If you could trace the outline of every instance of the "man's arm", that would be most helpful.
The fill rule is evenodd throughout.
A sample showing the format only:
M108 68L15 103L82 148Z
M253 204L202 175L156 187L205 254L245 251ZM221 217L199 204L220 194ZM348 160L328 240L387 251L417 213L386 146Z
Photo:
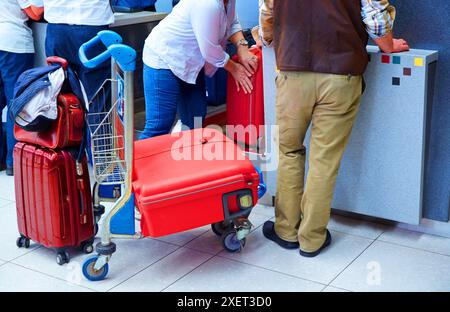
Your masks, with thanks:
M370 36L383 52L390 53L400 52L409 50L409 47L406 41L402 39L394 39L392 33L396 15L395 7L391 6L388 0L361 0L362 15L366 28L366 29Z
M273 39L273 28L274 24L273 13L273 0L259 0L260 10L260 15L259 19L260 23L260 34L263 44L267 46L271 46Z

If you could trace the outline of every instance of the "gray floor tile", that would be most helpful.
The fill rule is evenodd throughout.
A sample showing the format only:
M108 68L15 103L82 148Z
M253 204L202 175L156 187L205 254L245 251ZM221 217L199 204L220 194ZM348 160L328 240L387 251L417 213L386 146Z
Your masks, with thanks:
M253 212L259 214L267 216L271 218L275 216L275 211L274 207L263 205L256 205L254 209L253 208Z
M86 288L77 286L55 278L9 263L6 264L0 267L0 292L74 292L86 292L91 290Z
M350 291L346 290L330 286L328 286L323 290L321 291L324 292L338 292L336 293L343 292L348 292Z
M450 291L450 257L377 241L372 245L330 285L354 291Z
M266 239L263 235L261 229L251 234L248 239L247 244L243 251L237 254L232 254L222 251L221 256L277 271L325 284L330 282L366 248L374 241L364 238L345 234L337 232L332 232L333 242L331 246L325 250L317 258L305 258L300 256L298 250L284 250L274 243Z
M0 243L0 259L7 261L9 261L15 258L23 255L29 252L38 247L38 245L31 242L31 246L29 249L21 248L16 247L16 241L19 236L18 228L17 223L17 217L15 207L15 203L12 203L0 209L0 232L1 236Z
M367 221L350 218L334 214L331 218L328 228L332 230L344 233L363 237L371 239L375 239L381 235L385 231L389 229L389 227L385 225L380 224Z
M260 292L264 291L279 292L300 292L313 291L317 292L323 289L324 285L300 279L275 272L270 271L218 257L215 257L199 267L189 274L168 288L167 291L190 292L212 292L230 292L251 291Z
M161 291L212 257L211 255L185 248L181 248L128 280L111 290L117 292L140 292Z
M14 177L6 176L5 172L3 171L4 172L0 172L0 198L5 199L11 201L15 201L14 181Z
M417 232L413 232L396 228L398 229L392 229L382 234L378 240L397 244L413 248L420 249L441 254L450 256L450 238L446 238Z
M205 233L210 229L210 226L207 226L203 227L184 232L171 235L158 238L157 239L165 242L181 246L183 246L189 242L200 236Z
M109 263L109 272L108 276L105 280L98 282L89 282L82 276L81 269L83 262L88 256L80 253L72 253L72 258L69 264L62 266L57 265L55 261L55 252L44 248L41 248L14 260L14 262L28 268L54 276L64 280L68 280L73 283L88 287L95 290L102 291L109 290L148 266L166 256L178 248L173 245L151 239L131 240L124 240L117 239L113 241L117 244L117 250L112 257Z
M13 203L12 201L1 198L0 199L0 208L10 205Z

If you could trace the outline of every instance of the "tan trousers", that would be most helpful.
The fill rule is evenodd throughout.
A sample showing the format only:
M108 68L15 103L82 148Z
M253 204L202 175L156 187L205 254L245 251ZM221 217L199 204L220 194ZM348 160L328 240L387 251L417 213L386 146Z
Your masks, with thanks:
M277 78L277 100L276 104L277 122L280 128L279 136L280 156L277 183L275 231L282 239L293 242L299 242L302 250L308 252L316 251L321 247L326 238L326 229L330 218L331 204L339 167L346 146L358 111L363 87L363 81L362 76L346 76L305 72L281 72ZM304 145L305 135L310 124L312 124L309 154L309 169L305 185L304 180L305 171L306 149Z

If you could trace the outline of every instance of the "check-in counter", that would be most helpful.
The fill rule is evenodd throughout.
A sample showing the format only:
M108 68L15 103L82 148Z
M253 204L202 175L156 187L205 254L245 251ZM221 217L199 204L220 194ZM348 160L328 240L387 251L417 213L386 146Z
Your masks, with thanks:
M381 53L378 48L369 45L370 62L365 77L367 88L364 94L359 112L349 144L344 156L338 177L335 195L332 207L341 210L411 224L419 224L422 218L427 146L429 142L427 135L430 113L432 109L438 55L437 51L421 50L412 50L408 52L392 55ZM275 88L274 79L276 75L274 53L272 49L264 49L265 102L266 124L275 126ZM277 171L269 171L267 175L268 191L271 196L275 196ZM268 137L268 152L276 153L274 138ZM305 145L308 150L309 140L305 140ZM276 159L273 155L267 158Z
M111 28L122 36L125 44L129 45L137 51L137 63L135 77L135 112L138 114L145 110L144 104L144 100L142 72L143 68L142 53L145 40L154 27L167 15L166 13L150 12L139 12L135 13L115 13L115 23L110 26ZM46 55L45 54L45 40L47 23L33 23L32 28L34 33L36 54L35 59L35 65L37 66L45 64Z

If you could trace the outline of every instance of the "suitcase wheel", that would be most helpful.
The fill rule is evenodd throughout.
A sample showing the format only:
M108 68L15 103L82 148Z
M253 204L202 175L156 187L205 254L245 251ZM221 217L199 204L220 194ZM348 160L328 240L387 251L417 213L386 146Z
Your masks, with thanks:
M97 256L92 256L85 260L83 264L82 270L83 274L88 280L93 281L99 281L105 279L108 273L109 268L108 263L104 263L106 264L99 270L95 270L95 266L97 259L98 261L98 256L96 255Z
M86 242L81 245L81 249L83 252L83 253L87 254L91 254L94 250L93 242L89 241L90 242Z
M57 264L59 265L63 265L70 262L70 256L68 252L66 251L58 251L56 259Z
M26 237L22 236L21 236L16 240L16 244L18 248L24 248L28 249L30 246L30 239Z
M235 228L234 227L232 222L223 221L217 223L211 224L211 228L214 234L215 234L220 237L224 234L225 231Z
M245 238L241 240L238 239L237 231L233 228L233 229L226 230L222 235L222 242L223 246L228 252L235 253L240 252L244 247L246 242Z

